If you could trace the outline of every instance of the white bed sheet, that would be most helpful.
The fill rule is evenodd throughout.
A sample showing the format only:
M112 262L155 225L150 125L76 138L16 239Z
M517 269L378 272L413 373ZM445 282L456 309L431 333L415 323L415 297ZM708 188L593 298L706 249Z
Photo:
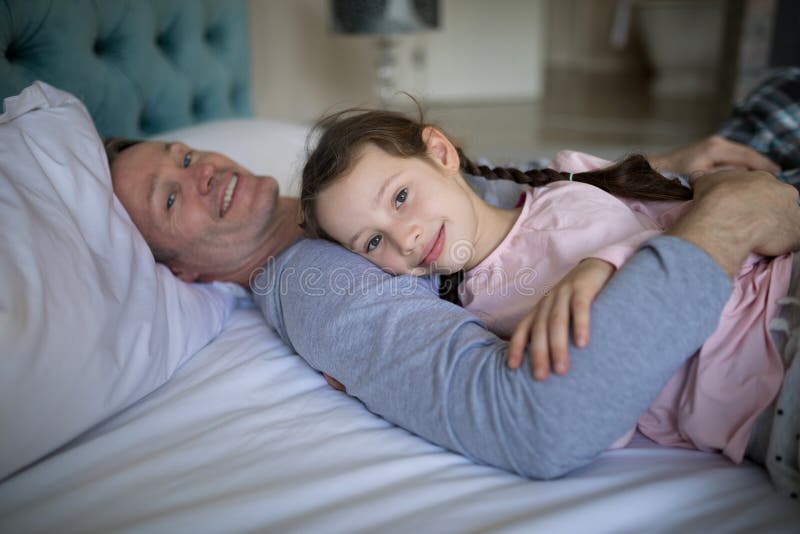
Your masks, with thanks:
M775 494L763 470L753 465L734 466L719 455L657 447L639 435L628 449L605 453L596 463L557 481L532 481L474 463L435 446L370 414L359 402L333 390L267 328L256 309L238 309L218 338L188 361L165 386L60 451L0 485L0 531L197 532L261 531L288 532L533 532L797 532L800 527L800 504Z

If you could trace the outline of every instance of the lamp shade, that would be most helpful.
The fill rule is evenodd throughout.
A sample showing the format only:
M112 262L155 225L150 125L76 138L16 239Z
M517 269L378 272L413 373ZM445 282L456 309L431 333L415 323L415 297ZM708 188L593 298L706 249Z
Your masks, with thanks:
M439 24L439 9L438 0L331 0L331 13L333 30L338 33L351 34L379 34L408 33L436 29Z

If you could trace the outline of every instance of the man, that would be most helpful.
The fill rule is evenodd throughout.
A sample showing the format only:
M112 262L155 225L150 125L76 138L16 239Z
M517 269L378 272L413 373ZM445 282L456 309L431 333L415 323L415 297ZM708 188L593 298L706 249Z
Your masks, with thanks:
M275 179L255 176L222 155L195 151L179 143L144 143L108 146L115 191L159 259L186 281L228 280L251 286L269 324L314 367L337 378L373 412L430 440L480 461L538 478L556 477L589 462L631 427L673 373L713 330L730 289L730 278L750 250L774 255L800 247L800 212L795 191L764 173L725 172L698 181L694 206L668 234L643 247L612 280L593 305L591 344L582 350L570 347L573 365L569 375L538 383L531 380L529 368L511 372L504 364L507 344L493 336L465 311L439 299L428 280L389 277L350 252L323 242L298 240L297 200L279 196ZM749 149L718 138L711 138L652 160L661 167L681 172L731 166L775 170L770 162ZM497 184L483 183L484 194L501 204L516 200L516 194L503 198Z

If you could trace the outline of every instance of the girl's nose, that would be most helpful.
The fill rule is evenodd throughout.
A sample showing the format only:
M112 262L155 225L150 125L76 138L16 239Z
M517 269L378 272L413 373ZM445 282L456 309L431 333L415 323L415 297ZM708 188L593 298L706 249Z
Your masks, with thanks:
M422 233L421 227L415 224L410 224L400 228L400 233L398 241L401 251L404 255L408 255L414 252L420 245L419 240Z

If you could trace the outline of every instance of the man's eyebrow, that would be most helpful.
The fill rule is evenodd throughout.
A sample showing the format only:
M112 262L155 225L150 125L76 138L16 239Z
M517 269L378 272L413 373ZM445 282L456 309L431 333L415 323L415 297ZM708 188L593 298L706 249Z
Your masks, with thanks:
M156 175L154 174L150 176L150 180L147 197L147 205L150 206L152 205L153 199L156 189L157 184Z
M147 205L152 205L153 197L157 188L157 179L156 175L151 175L147 197ZM163 147L166 154L169 154L174 143L170 142L165 142Z
M386 179L381 186L373 200L373 207L377 206L380 200L383 196L390 183L394 181L400 174L400 172L397 172ZM355 245L361 235L365 230L363 229L357 232L349 242L350 249L355 251Z

